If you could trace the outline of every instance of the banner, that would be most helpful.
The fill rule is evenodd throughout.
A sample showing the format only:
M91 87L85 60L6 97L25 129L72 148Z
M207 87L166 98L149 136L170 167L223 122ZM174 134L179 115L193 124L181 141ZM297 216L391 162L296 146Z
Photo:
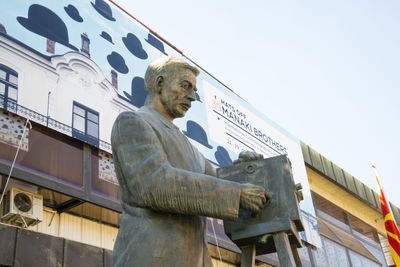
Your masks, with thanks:
M147 66L157 58L168 55L180 57L192 64L195 64L161 38L110 2L101 0L84 1L78 0L17 0L8 2L0 11L1 36L0 69L7 73L16 73L14 80L7 80L7 74L2 78L8 81L4 90L0 89L0 96L8 101L12 101L69 126L73 127L72 136L85 141L89 140L94 147L109 142L112 123L116 116L124 110L135 110L143 106L146 96L143 79ZM195 146L217 167L229 166L242 150L251 150L263 154L265 158L280 155L287 155L291 162L295 181L302 184L304 199L300 204L304 217L303 221L306 231L300 234L305 241L319 247L320 242L314 209L299 140L257 110L201 68L197 81L196 100L185 118L176 120L176 124ZM106 153L101 151L92 155L93 190L107 196L111 194L106 188L111 188L114 199L118 192L118 186L112 164L110 149ZM9 137L10 133L4 129L2 142L11 142Z

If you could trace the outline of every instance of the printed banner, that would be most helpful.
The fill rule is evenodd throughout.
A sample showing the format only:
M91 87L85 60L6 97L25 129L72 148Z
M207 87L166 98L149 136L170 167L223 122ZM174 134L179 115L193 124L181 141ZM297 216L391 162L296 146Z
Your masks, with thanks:
M0 10L0 74L0 96L9 102L13 101L32 110L81 131L81 137L90 136L109 143L112 123L118 113L124 110L135 110L143 106L146 96L144 85L144 76L147 66L157 58L168 55L180 57L192 64L193 63L155 34L108 1L100 0L85 1L69 0L16 0L7 2L7 6ZM185 118L176 120L176 124L205 157L217 167L230 166L241 151L248 150L263 154L265 158L280 155L287 155L291 162L295 181L302 184L304 199L300 204L304 216L303 221L306 231L301 234L303 239L319 248L320 242L314 209L299 140L257 110L201 68L197 81L196 100ZM115 199L118 195L118 188L111 156L100 151L93 156L92 173L97 175L92 180L93 189L107 196ZM0 142L7 142L13 145L18 137L20 129L3 120L0 132ZM72 109L74 101L78 102L82 107L73 114ZM23 141L23 149L28 149L28 136Z

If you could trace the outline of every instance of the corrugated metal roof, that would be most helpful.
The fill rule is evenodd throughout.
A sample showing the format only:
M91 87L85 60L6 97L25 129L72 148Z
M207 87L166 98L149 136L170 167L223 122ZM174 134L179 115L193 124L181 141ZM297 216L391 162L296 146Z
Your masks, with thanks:
M333 182L337 184L356 195L358 197L376 209L380 210L379 199L378 194L370 188L341 168L320 154L309 146L302 142L301 143L302 150L305 161L308 165L322 174Z
M396 206L393 204L389 202L393 215L394 218L398 225L399 225L400 221L400 209Z
M359 198L381 212L381 208L379 200L379 195L373 190L341 168L320 154L312 148L305 143L301 142L301 146L303 154L304 159L307 165L311 167L322 174L330 180L354 194ZM390 206L393 214L392 214L397 223L400 224L400 208L390 203Z

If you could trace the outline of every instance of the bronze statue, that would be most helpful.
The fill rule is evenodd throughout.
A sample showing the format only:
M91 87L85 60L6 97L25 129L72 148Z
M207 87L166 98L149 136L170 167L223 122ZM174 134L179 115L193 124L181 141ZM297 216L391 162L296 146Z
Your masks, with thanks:
M263 188L249 184L242 184L216 178L214 168L190 142L172 122L176 118L183 117L196 99L196 77L199 73L198 69L177 58L164 57L149 65L145 75L145 87L148 95L144 106L135 112L124 112L119 115L114 124L111 138L115 168L119 182L123 212L120 218L120 227L113 253L113 266L132 266L195 267L212 266L206 240L206 216L230 220L237 220L239 207L257 213L266 203L269 194ZM252 152L244 153L240 160L260 159L261 155Z

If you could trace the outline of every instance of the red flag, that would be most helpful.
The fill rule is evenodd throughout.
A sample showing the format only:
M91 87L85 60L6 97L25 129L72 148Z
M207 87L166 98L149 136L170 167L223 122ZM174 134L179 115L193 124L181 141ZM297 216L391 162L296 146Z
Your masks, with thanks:
M385 227L390 247L391 254L396 266L396 267L400 267L400 235L398 229L394 220L390 212L390 210L383 193L379 180L377 171L375 165L372 166L375 170L376 174L376 178L379 188L379 197L382 210L383 220L384 218Z

